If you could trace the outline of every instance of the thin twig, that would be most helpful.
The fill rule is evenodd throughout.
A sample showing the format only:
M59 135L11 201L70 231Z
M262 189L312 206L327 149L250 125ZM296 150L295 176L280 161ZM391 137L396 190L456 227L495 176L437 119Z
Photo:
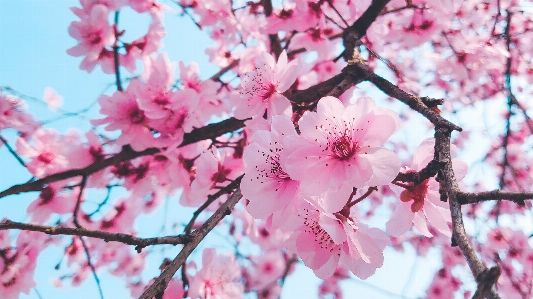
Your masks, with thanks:
M457 193L457 197L460 204L472 204L481 202L485 201L498 200L507 200L512 201L520 205L524 206L524 200L528 200L533 199L533 192L505 192L499 190L495 190L491 191L472 193L461 192Z
M225 187L220 190L213 195L209 195L207 201L202 204L193 214L192 218L188 223L184 230L185 234L190 234L197 218L208 206L221 196L225 194L229 194L233 192L239 186L242 179L244 175L241 175Z
M115 40L113 46L113 51L114 65L116 82L117 90L119 91L123 91L121 80L120 71L120 66L118 48L119 50L118 42L118 38L120 35L118 28L119 11L116 11L114 15L114 28Z
M164 291L172 277L185 261L187 258L203 239L226 215L230 214L236 204L243 197L239 189L237 189L200 228L191 233L191 240L184 246L180 252L168 266L164 270L162 273L139 298L142 299L152 299L155 295Z
M78 221L78 214L80 209L82 196L86 185L87 180L87 176L83 175L82 178L79 188L79 195L78 193L76 204L73 213L73 221L74 225L78 228L81 228L81 226Z
M24 167L27 168L27 167L22 159L16 152L9 144L7 140L3 138L4 137L0 135L0 141L2 141L6 147L7 149L19 163L20 164Z
M91 270L97 286L99 293L101 299L104 299L99 277L97 276L96 269L92 263L90 254L89 249L84 240L82 237L79 237L80 240L84 248L85 254L86 252L87 262Z

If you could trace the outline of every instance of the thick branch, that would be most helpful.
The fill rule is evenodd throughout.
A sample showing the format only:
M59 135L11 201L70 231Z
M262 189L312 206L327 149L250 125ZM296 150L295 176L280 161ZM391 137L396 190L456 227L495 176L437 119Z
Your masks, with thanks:
M435 160L433 160L428 163L428 165L418 172L414 172L400 173L397 176L394 180L395 181L409 182L413 182L415 186L430 178L435 176L438 172L445 164L445 163Z
M190 241L186 244L175 258L164 270L151 286L138 298L143 299L152 299L155 295L164 291L172 277L181 266L185 262L187 258L203 239L225 216L230 214L236 204L243 197L239 189L237 189L200 228L192 232Z
M286 95L289 100L294 103L310 103L317 102L321 98L325 96L346 78L348 74L342 72L327 80L303 90L294 91L292 94Z
M37 191L41 190L44 186L50 183L71 178L78 176L87 176L103 169L121 162L134 159L138 157L155 154L159 152L160 148L151 148L138 152L135 151L128 146L123 146L122 151L107 159L96 162L84 168L70 170L54 174L38 180L18 185L15 185L1 192L0 193L0 198L10 195L17 194L24 192ZM208 125L204 127L195 129L191 132L184 135L184 140L180 146L181 147L206 139L213 139L223 134L243 128L245 120L238 120L233 117L218 123Z
M9 220L0 221L0 230L16 229L30 231L42 232L49 235L66 235L91 237L104 240L106 242L113 241L123 243L129 245L136 245L135 249L139 252L145 247L152 245L170 244L171 245L184 244L188 242L189 237L183 235L149 238L139 238L132 235L121 233L114 233L92 230L84 228L73 228L57 226L48 226L15 222Z
M502 271L497 267L493 267L488 269L479 275L476 279L478 286L476 291L472 298L473 299L483 299L489 297L491 294L492 288L497 281Z
M371 24L373 23L383 10L390 0L373 0L371 4L358 20L357 20L349 27L344 30L343 35L343 43L345 47L344 56L346 60L350 60L355 48L358 44L359 41L366 33Z
M445 190L449 202L452 219L452 245L459 246L466 260L473 275L478 281L487 270L487 268L482 262L477 255L469 240L465 230L462 216L461 205L458 201L457 196L460 192L455 175L453 170L450 147L451 141L451 128L437 125L435 133L435 155L437 159L445 164L440 173L442 177L440 183L442 187L441 190ZM498 294L490 288L491 298L499 298Z
M457 198L460 204L470 204L477 203L485 201L498 200L509 200L523 206L525 200L533 199L533 192L503 192L499 190L495 190L491 191L474 193L470 193L462 192L457 193Z
M364 67L368 70L364 70L371 73L368 74L368 81L372 82L378 88L388 95L397 99L403 102L407 105L412 109L418 112L428 119L433 125L438 126L444 126L457 131L462 131L462 128L441 117L441 116L424 104L422 98L412 95L402 90L398 87L387 80L383 78L376 74L365 66ZM427 102L427 98L423 98Z

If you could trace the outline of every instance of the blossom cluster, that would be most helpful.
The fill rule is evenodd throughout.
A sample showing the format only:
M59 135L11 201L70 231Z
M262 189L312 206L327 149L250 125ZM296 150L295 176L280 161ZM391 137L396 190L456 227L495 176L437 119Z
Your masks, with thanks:
M318 102L317 111L305 113L298 123L300 134L296 133L292 121L284 115L274 116L270 131L259 130L252 136L251 143L244 151L245 174L241 187L243 194L249 201L247 209L253 217L267 220L273 227L293 231L287 243L290 248L298 253L306 265L313 269L319 278L327 278L333 275L340 262L358 276L364 278L370 276L383 262L383 249L388 243L388 236L378 229L370 228L352 217L349 210L355 203L353 196L356 190L368 187L389 184L397 175L401 165L400 159L391 151L382 147L384 143L399 127L399 118L390 110L377 107L371 98L359 98L354 105L346 107L335 97L325 97Z
M72 12L81 20L72 22L68 30L69 34L79 42L77 45L67 50L68 55L77 56L84 56L80 68L90 73L98 64L105 73L111 74L115 72L115 65L124 67L132 73L136 68L136 60L145 60L162 46L161 39L165 36L162 15L163 6L151 0L109 0L105 1L91 0L81 1L82 7L71 7ZM121 38L126 31L118 29L118 11L127 5L138 13L148 13L152 19L146 34L133 41L125 42ZM115 23L110 25L108 19L113 12Z
M226 229L236 255L211 248L203 249L201 266L190 260L181 266L187 268L171 280L162 298L240 298L251 292L259 298L279 298L284 279L294 271L294 263L299 259L324 281L318 290L321 298L341 298L340 282L354 275L365 280L384 264L384 248L402 251L408 243L423 257L432 247L441 247L442 265L427 292L429 298L449 298L463 291L455 269L466 266L461 251L450 246L451 214L442 182L431 176L417 183L397 179L425 169L435 157L435 138L425 139L416 150L392 137L414 112L397 109L393 103L382 108L362 89L353 86L337 97L323 95L335 93L331 84L351 67L339 57L344 34L374 1L322 0L249 1L231 0L180 0L168 2L172 9L154 0L80 0L80 7L70 8L76 18L67 31L78 43L66 52L81 59L80 69L91 72L99 65L105 74L113 74L117 89L98 98L100 116L90 122L94 126L88 133L69 130L65 133L43 126L28 113L24 101L3 90L0 99L0 149L7 149L36 181L44 180L26 211L31 223L83 228L104 233L138 234L134 220L161 207L163 202L180 205L172 216L184 214L185 208L197 209L183 233L190 234L239 187L244 198L217 229ZM495 138L484 162L497 170L501 190L526 191L533 183L532 159L528 152L533 123L528 116L531 109L514 98L509 81L521 75L527 78L512 88L524 92L523 82L532 82L529 44L520 41L521 36L531 37L531 18L521 12L520 1L498 1L497 5L476 0L463 1L393 0L380 12L378 18L361 40L362 58L371 71L381 61L396 77L398 87L415 96L442 91L446 96L444 111L477 101L509 94L509 110L499 116L508 119L506 138ZM47 238L39 233L20 232L15 238L0 230L0 297L12 299L36 286L32 276L41 243L64 246L64 262L57 267L69 272L52 282L59 287L65 280L76 286L103 269L125 280L133 296L140 296L148 284L142 275L150 251L136 252L125 244L87 237ZM499 288L506 294L531 295L532 267L533 256L525 233L502 226L492 232L479 231L480 240L487 239L491 246L476 249L487 263L498 263L504 271ZM215 41L205 51L209 61L221 69L208 79L201 78L198 63L171 62L168 55L160 52L164 35L163 12L175 9ZM463 204L464 216L476 219L485 211L487 223L498 222L501 214L526 215L530 203L499 201L485 210ZM129 41L121 19L125 8L151 18L145 35ZM454 180L461 181L466 175L467 165L456 158L456 147L451 146ZM44 100L54 112L63 100L51 89L46 89ZM469 141L467 131L452 141L460 147ZM126 78L119 71L133 72L142 64L142 72ZM248 253L239 251L252 242L255 246ZM316 99L302 98L316 90ZM183 225L173 216L174 229ZM48 177L59 174L60 179L47 181ZM431 48L432 55L417 55ZM486 190L482 182L472 188Z

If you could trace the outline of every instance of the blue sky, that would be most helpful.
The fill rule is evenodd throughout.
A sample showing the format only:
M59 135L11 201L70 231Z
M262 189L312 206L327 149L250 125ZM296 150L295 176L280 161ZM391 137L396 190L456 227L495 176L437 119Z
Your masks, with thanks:
M53 87L64 99L63 110L72 112L90 106L104 92L113 92L114 76L103 74L98 68L90 74L79 69L80 58L68 56L65 51L77 42L67 34L67 28L76 17L67 7L80 6L77 0L1 0L0 6L0 86L6 86L31 97L42 99L45 87ZM202 77L206 78L218 70L208 63L204 50L206 46L212 44L187 17L182 18L168 12L164 17L167 33L162 50L167 52L172 61L195 61L199 64ZM411 249L407 255L399 255L387 249L385 266L366 282L355 281L344 284L346 291L345 295L357 294L366 298L397 298L368 285L378 286L398 295L402 292L415 258ZM58 298L98 298L98 293L92 277L87 278L80 288L67 287L60 289L51 286L50 280L58 274L53 268L61 258L62 250L53 247L44 251L39 258L35 279L38 284L36 288L43 299ZM310 271L301 266L297 275L288 280L284 292L285 298L314 298L318 281ZM0 147L0 189L3 190L12 185L27 181L30 177L10 155L4 147ZM0 199L0 219L6 217L18 221L28 221L25 212L26 207L38 194L30 193ZM90 128L86 117L93 118L98 116L98 106L94 105L83 117L72 117L51 123L46 126L64 132L72 126L84 132ZM121 13L120 29L125 29L133 37L140 36L148 27L148 19L127 10ZM122 281L103 272L99 273L105 298L129 298L129 292L124 289ZM438 264L417 261L417 265L422 268L413 278L407 293L410 299L422 294L419 290L430 281L427 270L436 270ZM54 119L59 115L51 112L41 101L28 99L27 103L31 112L40 120ZM2 132L3 136L13 141L15 136L10 132ZM33 290L29 295L20 298L40 298ZM158 266L150 263L151 273L155 276ZM152 217L161 217L161 210ZM166 252L171 256L176 249ZM123 71L124 77L129 75ZM438 253L432 252L433 257Z

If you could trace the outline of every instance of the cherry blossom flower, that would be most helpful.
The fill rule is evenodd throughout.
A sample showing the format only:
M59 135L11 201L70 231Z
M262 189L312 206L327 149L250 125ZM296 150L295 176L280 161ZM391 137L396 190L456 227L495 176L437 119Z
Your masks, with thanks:
M0 269L3 269L0 273L0 294L2 294L2 299L15 299L20 297L20 292L29 295L32 288L36 287L36 283L33 278L38 253L46 247L47 243L43 238L43 235L35 232L23 232L17 237L16 248L10 245L8 231L0 231L0 252L3 252L0 256Z
M101 107L100 113L107 117L90 121L94 125L108 124L104 129L108 131L121 130L122 133L115 142L120 145L125 145L130 144L134 150L140 151L152 146L153 135L148 126L148 120L143 110L141 110L137 102L135 94L128 88L123 92L115 92L112 96L102 95L98 100Z
M77 13L81 20L80 22L75 21L70 26L68 30L70 35L75 39L79 40L79 44L67 50L67 53L73 56L85 56L81 64L81 68L91 72L99 59L102 52L106 46L111 46L115 40L113 27L109 25L108 18L109 12L109 8L101 4L95 4L87 11L83 15L78 9Z
M299 213L301 226L296 229L287 242L286 247L298 253L305 265L312 269L316 276L325 280L334 274L340 263L358 277L364 279L370 277L376 269L382 266L384 261L383 250L390 242L388 236L378 228L370 228L362 223L356 223L348 214L347 209L335 214L327 213L308 203L303 202Z
M327 191L338 193L322 203L322 207L329 212L338 212L343 208L349 197L353 188L360 188L366 185L373 186L388 184L396 177L400 168L400 159L391 151L380 146L399 128L399 118L393 111L383 108L376 107L374 101L368 97L359 98L355 104L346 107L335 97L324 97L318 103L317 112L308 112L300 119L299 124L301 135L286 137L285 148L289 153L286 159L282 161L288 174L293 178L301 181L301 190L310 195L319 195Z
M283 153L283 139L287 136L297 136L296 132L292 123L285 115L278 115L273 118L270 132L261 130L254 133L251 144L245 149L243 158L245 163L245 175L242 180L241 187L242 193L249 201L247 208L248 212L256 218L264 219L273 214L275 214L273 219L275 226L279 226L286 218L284 214L297 211L299 188L299 182L290 178L290 177L284 170L280 163L280 157Z
M44 97L43 97L48 106L50 110L55 111L63 104L63 97L59 96L55 90L49 87L46 87L44 91Z
M52 129L38 129L33 135L30 143L20 137L17 141L17 152L23 157L31 158L32 160L26 163L28 170L34 175L39 178L43 177L47 175L65 170L69 167L69 162L67 158L68 153L68 149L76 147L74 144L68 142L67 138L56 131Z
M250 72L243 74L241 83L242 89L241 93L244 100L238 103L235 112L235 117L239 119L243 119L263 114L266 108L270 116L271 115L281 114L291 107L289 100L282 95L294 82L298 76L299 68L297 59L289 62L286 51L282 51L277 63L272 55L264 52L256 59L255 64L256 68L254 72Z
M251 256L250 259L253 265L249 283L251 289L261 290L267 288L278 280L283 274L285 270L285 260L281 251L270 251L264 254L256 256Z
M404 233L411 228L413 224L422 235L429 237L433 236L429 229L429 225L433 226L439 232L447 236L451 236L451 232L447 222L451 222L449 207L448 203L440 201L439 185L434 178L430 178L415 186L409 186L399 194L400 202L397 204L392 216L386 226L388 234L396 237ZM418 171L422 169L433 159L434 143L434 138L429 138L422 142L414 155L412 164L413 168L407 171ZM453 166L456 179L460 181L466 174L467 167L466 163L456 159L452 159Z
M33 117L25 111L26 107L25 102L13 96L6 95L0 94L0 130L11 128L16 130L20 132L21 137L26 138L34 132L34 131L41 126L35 121ZM0 146L4 144L0 143Z
M55 187L51 184L42 189L41 193L38 199L33 201L27 208L27 212L30 216L31 220L38 223L43 223L49 220L50 217L53 213L62 214L72 213L73 212L76 201L77 192L68 194L64 194L57 191L58 187Z
M243 295L243 287L239 280L241 277L241 270L239 265L235 260L234 255L224 254L217 254L215 248L207 248L203 250L202 259L202 267L195 275L190 278L189 295L191 298L212 299L241 298Z
M234 159L230 153L218 150L214 145L210 150L203 152L195 161L195 168L196 174L194 179L190 185L190 189L187 188L180 199L180 203L185 206L192 207L198 207L207 200L208 195L217 191L216 187L220 187L222 185L226 185L232 180L242 173L243 168L241 159Z
M211 80L206 80L204 81L200 79L199 68L195 62L191 62L187 68L181 60L179 64L180 74L180 81L184 89L190 89L195 91L199 95L198 109L195 109L194 115L201 124L208 122L213 115L221 116L230 111L231 111L231 106L219 96L217 96L220 84Z
M334 58L335 54L335 43L329 40L328 36L333 34L333 30L329 28L312 28L304 32L296 34L290 44L297 49L303 47L310 51L313 50L318 52L320 59L324 60Z
M309 28L315 27L324 18L321 7L322 1L308 0L296 0L290 2L286 1L281 9L275 12L272 16L268 17L264 30L266 32L270 34L276 34L280 31L287 31L285 32L297 31L302 32Z

